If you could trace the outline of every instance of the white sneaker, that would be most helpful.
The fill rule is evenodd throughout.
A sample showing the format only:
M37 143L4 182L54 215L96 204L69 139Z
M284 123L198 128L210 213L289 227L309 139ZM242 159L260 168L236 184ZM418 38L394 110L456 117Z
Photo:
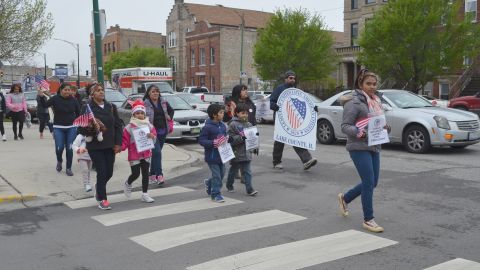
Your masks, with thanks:
M283 167L282 163L277 163L279 164L275 164L274 167L273 165L274 169L278 169L279 170L283 169Z
M3 136L2 134L2 140L5 141L7 140L5 133Z
M124 195L128 198L132 197L131 196L132 189L132 185L129 185L127 181L125 181L123 186L124 190Z
M85 192L88 192L92 191L92 188L90 184L85 184L84 189L85 187Z
M141 200L144 202L149 203L153 203L154 201L154 199L150 197L147 193L143 193L142 196Z

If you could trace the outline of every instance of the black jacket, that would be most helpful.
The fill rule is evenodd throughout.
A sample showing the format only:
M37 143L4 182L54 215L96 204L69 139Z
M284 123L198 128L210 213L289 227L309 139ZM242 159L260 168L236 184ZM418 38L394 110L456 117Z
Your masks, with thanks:
M294 86L290 86L284 83L285 84L280 85L274 89L270 97L270 109L274 111L277 111L278 109L277 101L282 92L287 89L292 87Z
M61 126L69 126L73 125L73 121L80 115L80 107L76 99L72 97L65 98L60 95L56 95L47 100L45 96L43 96L38 100L40 105L45 108L52 107L54 114L53 124Z
M1 110L5 115L6 111L6 104L5 95L4 97L3 93L0 92L0 100L1 98L0 106Z
M244 101L239 100L231 98L230 101L231 102L235 103L235 105L244 104L248 107L248 122L252 124L254 126L257 124L256 119L256 107L252 100L249 98L248 98ZM223 121L225 122L229 122L234 116L234 115L231 116L226 113L225 112Z
M96 118L103 122L107 130L103 135L103 141L99 142L95 136L92 141L86 143L87 150L97 150L108 149L112 148L116 145L121 146L122 144L122 125L118 113L116 106L114 104L106 102L104 104L104 108L102 108L93 101L91 101L88 103L95 117ZM78 134L86 135L86 129L82 127L78 127ZM87 106L83 104L81 114L85 113Z

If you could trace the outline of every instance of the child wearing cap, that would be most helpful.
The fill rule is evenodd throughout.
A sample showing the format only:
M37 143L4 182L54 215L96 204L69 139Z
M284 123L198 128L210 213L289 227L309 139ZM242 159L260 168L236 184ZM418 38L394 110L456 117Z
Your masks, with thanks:
M145 106L142 100L137 100L131 103L132 107L132 116L128 125L124 128L122 140L122 151L128 149L128 158L131 168L131 174L125 182L124 185L124 195L129 198L131 196L132 188L132 184L139 176L141 171L142 177L142 193L141 200L148 203L154 202L154 199L148 195L149 175L149 170L152 153L151 149L140 152L138 152L137 147L133 133L136 128L148 127L149 133L145 134L149 139L156 140L156 132L154 126L151 124L146 116Z

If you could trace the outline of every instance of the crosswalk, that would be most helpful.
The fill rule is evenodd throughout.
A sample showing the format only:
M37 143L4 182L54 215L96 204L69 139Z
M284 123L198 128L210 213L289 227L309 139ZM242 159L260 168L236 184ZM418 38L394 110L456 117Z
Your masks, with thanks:
M368 233L354 230L348 230L325 235L319 235L311 238L270 246L217 258L194 265L187 266L186 270L227 270L231 269L252 270L295 270L313 266L397 245L396 241ZM238 215L158 230L128 237L131 243L142 247L154 253L168 250L177 247L192 244L197 242L261 229L268 230L275 230L276 226L284 225L295 226L308 218L276 209L251 213L243 213ZM92 216L91 219L101 224L107 228L121 224L140 221L160 217L168 217L185 213L204 211L210 209L228 207L242 207L243 201L227 197L225 203L214 203L208 198L189 200L183 200L168 204L154 205L138 204L142 206L135 209L108 213ZM480 270L480 263L458 258L429 267L423 270ZM159 200L166 195L178 195L184 193L192 193L196 190L178 186L150 190L149 194ZM91 198L67 202L64 204L72 209L78 209L96 206L96 201ZM123 194L109 195L109 201L117 203L138 200L141 192L133 192L131 198L126 198Z

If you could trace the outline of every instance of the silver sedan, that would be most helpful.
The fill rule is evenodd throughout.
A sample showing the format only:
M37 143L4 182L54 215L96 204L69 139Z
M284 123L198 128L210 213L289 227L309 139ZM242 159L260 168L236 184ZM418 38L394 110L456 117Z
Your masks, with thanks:
M432 146L449 146L453 148L464 148L470 145L480 142L480 122L479 118L476 114L455 109L436 107L426 100L410 92L402 90L380 90L383 94L382 101L387 121L387 123L393 128L389 136L391 143L403 144L406 150L413 153L426 153ZM346 135L342 133L341 127L343 112L343 108L338 100L341 96L350 94L351 91L343 91L322 102L319 106L319 114L317 128L317 138L320 143L325 144L330 144L337 140L346 140Z

